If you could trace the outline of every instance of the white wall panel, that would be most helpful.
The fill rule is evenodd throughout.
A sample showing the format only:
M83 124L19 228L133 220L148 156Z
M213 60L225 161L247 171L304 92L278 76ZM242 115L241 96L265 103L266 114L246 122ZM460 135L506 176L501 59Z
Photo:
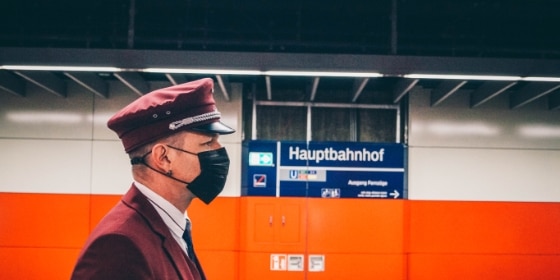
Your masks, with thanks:
M478 108L469 108L469 93L465 91L459 92L438 106L430 107L430 91L416 90L410 94L409 141L408 194L410 199L434 200L516 201L560 201L560 189L556 178L560 167L560 112L543 109L543 102L538 101L527 107L513 110L509 108L507 95L501 96Z
M20 97L3 92L0 95L0 137L5 138L24 138L47 139L91 139L92 131L92 127L91 120L93 108L93 94L87 90L83 90L76 85L69 83L68 90L68 96L65 98L50 93L28 82L27 87L26 97Z
M560 168L560 151L459 148L442 148L410 147L409 152L409 199L430 200L460 200L483 201L529 201L556 202L560 201L560 189L558 181L558 172Z
M124 194L129 188L133 181L130 162L128 157L122 149L122 145L120 141L93 141L93 148L92 173L92 180L91 194ZM231 161L228 178L223 191L219 196L225 196L234 197L240 195L241 167L241 146L237 144L229 144L225 143L224 146L226 148Z
M231 144L222 142L228 153L230 160L230 166L227 179L226 184L223 191L219 196L235 197L240 196L241 192L241 145L239 144Z
M560 149L560 112L556 110L552 111L540 108L542 104L538 102L526 108L514 109L509 109L507 96L503 96L480 108L470 108L469 93L464 91L457 93L437 107L430 107L430 92L425 90L415 90L410 95L409 145L414 146L461 147L509 148Z
M107 120L117 111L139 97L119 81L109 81L109 98L103 98L93 94L75 83L68 82L68 98L63 98L47 92L31 84L28 85L27 97L20 97L4 92L0 93L0 164L3 168L0 172L0 192L67 193L90 194L120 194L125 193L132 181L129 160L117 135L106 126ZM232 163L223 196L239 196L241 175L241 112L242 88L240 84L232 84L229 90L230 101L225 100L220 89L216 83L215 98L224 122L237 130L236 134L221 136L220 140L228 150ZM169 82L158 82L150 84L151 90L168 86Z
M91 194L124 194L129 188L133 181L130 161L128 155L125 153L121 141L93 141L92 179Z
M91 142L79 140L52 140L44 139L40 140L24 139L0 139L1 154L0 159L0 192L45 193L65 193L80 194L89 193L91 181L91 169L92 155Z
M242 135L243 132L242 127L242 84L232 84L228 92L230 99L229 101L226 101L220 88L216 82L215 84L215 91L214 96L218 109L222 115L222 122L236 130L234 134L220 136L220 141L223 143L241 143Z
M95 102L93 118L93 139L119 140L117 135L107 127L107 122L111 116L113 116L116 112L136 99L140 97L140 96L129 89L122 83L114 81L109 83L110 94L108 98L103 98L95 95Z

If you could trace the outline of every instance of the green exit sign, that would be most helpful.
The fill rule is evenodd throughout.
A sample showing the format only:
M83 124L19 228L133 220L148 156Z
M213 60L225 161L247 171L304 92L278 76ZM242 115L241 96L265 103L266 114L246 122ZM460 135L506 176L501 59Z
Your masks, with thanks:
M250 152L249 155L249 165L252 166L274 166L273 159L273 153L267 152Z

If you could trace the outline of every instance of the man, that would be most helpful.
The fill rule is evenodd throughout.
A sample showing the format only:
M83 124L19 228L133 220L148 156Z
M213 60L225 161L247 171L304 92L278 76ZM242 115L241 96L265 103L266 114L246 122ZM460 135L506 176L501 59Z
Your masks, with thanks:
M108 122L108 127L117 133L131 159L134 182L122 199L100 222L90 235L73 271L71 279L206 279L193 248L190 236L190 222L185 212L195 196L208 204L223 190L229 166L228 154L218 141L219 134L233 134L234 130L220 122L220 114L216 108L213 96L213 80L207 78L154 91L139 98L115 114Z

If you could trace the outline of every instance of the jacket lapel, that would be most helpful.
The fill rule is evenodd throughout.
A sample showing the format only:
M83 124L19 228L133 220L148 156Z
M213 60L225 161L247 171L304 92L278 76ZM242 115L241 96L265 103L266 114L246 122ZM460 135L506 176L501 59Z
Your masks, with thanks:
M154 208L147 199L133 184L127 193L123 196L122 201L130 207L136 210L146 221L154 233L161 237L162 243L162 247L169 259L169 261L174 267L182 279L200 279L195 266L189 259L171 235L170 231ZM178 260L184 260L179 262Z

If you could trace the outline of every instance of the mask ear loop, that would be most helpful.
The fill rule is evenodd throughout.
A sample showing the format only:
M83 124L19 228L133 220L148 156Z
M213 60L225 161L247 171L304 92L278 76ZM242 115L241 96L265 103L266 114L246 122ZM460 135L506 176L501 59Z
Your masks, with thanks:
M183 152L193 155L197 156L199 154L195 153L185 150L169 145L167 145L169 148L177 150Z
M145 157L151 153L151 151L141 156L143 157L136 157L131 159L131 165L143 165L156 172L167 177L187 185L191 184L191 182L187 182L179 179L172 176L172 172L170 171L169 171L165 173L154 168L147 164L145 160Z

